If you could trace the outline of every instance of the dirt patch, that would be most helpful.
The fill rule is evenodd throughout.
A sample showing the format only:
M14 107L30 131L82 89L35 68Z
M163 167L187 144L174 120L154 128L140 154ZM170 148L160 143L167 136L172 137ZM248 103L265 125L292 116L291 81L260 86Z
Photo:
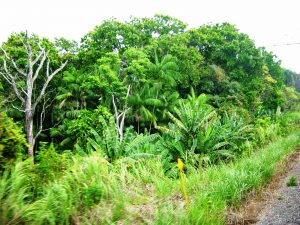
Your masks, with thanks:
M249 193L247 195L239 208L231 208L229 209L226 217L227 225L245 225L254 224L258 221L258 217L260 213L266 206L272 202L275 197L274 193L278 188L282 186L288 172L293 166L295 162L300 156L300 147L298 147L295 152L291 154L278 164L275 171L267 185L260 189L253 190Z
M146 202L143 204L128 204L126 207L127 213L131 215L134 219L131 224L152 224L155 219L156 210L157 210L159 206L167 205L171 205L175 207L174 208L178 207L184 209L185 203L184 199L180 193L176 193L163 198L155 198L155 195Z

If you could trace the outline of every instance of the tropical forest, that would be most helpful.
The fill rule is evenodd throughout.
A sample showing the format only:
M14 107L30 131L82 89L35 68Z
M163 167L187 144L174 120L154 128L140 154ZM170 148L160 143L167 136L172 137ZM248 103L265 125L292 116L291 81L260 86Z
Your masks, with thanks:
M230 212L238 210L249 193L262 188L267 184L282 161L300 145L300 74L284 68L274 54L263 47L258 47L249 36L230 23L208 24L195 28L189 28L185 22L166 15L158 14L152 17L133 17L123 23L115 19L107 19L83 36L79 43L65 38L48 39L26 31L12 34L0 47L0 225L6 225L115 224L201 224L205 225L230 224Z

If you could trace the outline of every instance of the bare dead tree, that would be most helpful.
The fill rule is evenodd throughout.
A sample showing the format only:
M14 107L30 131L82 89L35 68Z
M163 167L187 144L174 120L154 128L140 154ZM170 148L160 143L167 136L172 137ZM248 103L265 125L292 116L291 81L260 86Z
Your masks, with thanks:
M23 69L18 66L13 58L9 56L7 52L1 47L0 48L4 54L3 63L3 72L0 71L0 75L10 84L16 96L21 102L21 108L16 108L20 111L25 113L25 126L28 145L28 156L32 157L34 152L34 145L37 138L43 130L43 122L45 115L45 111L47 107L45 101L42 107L42 113L41 111L39 126L35 132L33 126L33 119L36 112L37 105L41 103L46 94L46 90L49 84L53 77L63 70L67 63L66 61L60 65L60 67L53 71L50 70L50 62L49 53L38 43L38 50L37 54L34 54L31 47L27 33L26 32L25 38L25 42L23 44L26 50L27 56L27 64L25 69ZM37 98L34 98L33 91L35 82L41 73L42 68L45 68L44 77L45 75L45 80L40 91L37 96ZM26 82L25 88L20 84L20 79ZM9 68L7 65L8 60L12 64L12 68Z
M115 97L116 96L112 95L112 101L114 109L115 115L116 124L116 128L118 133L119 140L122 141L124 136L123 130L124 132L124 126L125 118L126 114L129 109L127 106L127 104L125 103L121 111L118 110L117 105L115 101ZM125 101L126 101L130 93L131 87L130 83L127 88L126 98Z

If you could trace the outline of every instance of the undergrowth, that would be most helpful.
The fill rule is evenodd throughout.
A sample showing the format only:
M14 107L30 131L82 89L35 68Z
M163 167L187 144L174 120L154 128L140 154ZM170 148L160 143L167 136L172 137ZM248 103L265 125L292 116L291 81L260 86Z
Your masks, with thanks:
M37 183L32 183L29 174L33 165L26 161L17 163L15 167L9 174L5 173L0 182L1 216L1 224L68 224L78 222L85 224L113 224L117 221L128 224L224 224L226 207L238 205L247 192L254 188L258 188L265 184L272 174L278 162L292 151L299 144L300 130L288 136L282 138L263 149L249 154L234 162L221 164L197 170L193 167L187 167L186 174L187 191L191 201L189 207L185 208L179 180L166 177L159 157L137 161L132 164L118 161L113 164L105 160L98 152L93 152L88 157L76 156L72 157L72 165L58 178L45 184L38 184L40 189L37 196L33 196L32 188Z
M274 142L263 148L256 150L260 145L254 144L233 161L220 161L216 164L206 165L190 163L185 164L185 178L190 204L186 207L182 193L180 180L176 174L176 164L171 161L166 163L173 166L175 174L171 176L166 172L164 155L148 154L146 149L156 148L147 141L153 141L157 136L134 136L132 143L123 143L123 151L128 153L126 157L107 158L102 146L108 146L109 143L96 141L100 139L95 132L94 150L86 154L72 154L68 151L61 153L56 152L53 145L42 144L41 149L36 158L36 163L32 164L31 159L16 162L12 169L4 171L0 180L0 224L54 224L147 224L225 224L226 208L234 206L238 206L246 194L252 189L261 187L268 181L279 162L300 144L300 129L297 123L293 125L293 121L299 121L299 112L285 117L278 115L272 131L268 128L270 124L268 117L259 119L257 123L257 135L265 141ZM129 150L135 149L131 146L142 146L139 154L133 154ZM267 132L259 133L262 129L268 129ZM290 122L284 118L294 118ZM279 133L285 133L281 138ZM107 151L113 151L107 147Z

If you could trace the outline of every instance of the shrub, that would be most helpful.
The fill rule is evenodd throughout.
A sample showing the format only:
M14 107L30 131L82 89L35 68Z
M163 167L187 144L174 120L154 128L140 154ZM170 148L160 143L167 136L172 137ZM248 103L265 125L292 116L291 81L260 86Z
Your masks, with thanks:
M53 143L52 142L49 146L47 142L42 142L41 141L39 150L37 153L35 160L36 160L36 164L34 166L35 170L35 174L37 174L39 178L39 182L47 183L48 182L58 178L68 169L71 163L71 157L72 153L69 151L65 151L61 154L60 154L56 151Z
M145 153L149 153L150 145L158 138L158 134L138 134L130 127L125 129L123 141L119 139L115 124L114 118L112 116L107 123L105 120L101 120L102 126L102 132L98 132L94 129L90 129L93 136L88 138L87 146L87 150L90 151L95 150L99 152L104 156L110 161L113 161L122 157L126 157L137 158Z
M91 130L96 130L102 133L103 122L108 121L111 116L109 111L106 107L100 106L96 110L92 110L82 109L84 110L71 111L68 113L68 117L64 119L61 125L57 128L51 129L51 136L61 140L60 147L65 149L72 150L75 145L79 145L82 147L86 145L88 137L93 137Z
M207 98L203 93L197 98L192 92L192 96L189 96L188 99L180 101L178 108L175 108L175 115L169 113L169 116L172 122L168 127L163 127L157 126L155 127L163 132L163 140L161 140L162 152L168 152L174 162L178 156L193 164L200 164L204 161L208 161L214 163L220 160L235 158L235 155L240 154L244 149L249 147L249 142L252 138L252 134L253 130L252 126L246 124L243 119L234 114L231 116L226 115L221 119L213 108L206 103Z
M255 119L254 124L255 122L255 134L254 138L255 142L255 145L262 146L273 140L278 134L279 132L279 124L274 121L270 116L267 116L263 117Z
M25 136L22 132L21 128L18 124L14 123L12 119L8 117L4 112L0 113L0 171L2 170L10 164L17 158L24 158L26 153L25 153L27 148L27 144Z

